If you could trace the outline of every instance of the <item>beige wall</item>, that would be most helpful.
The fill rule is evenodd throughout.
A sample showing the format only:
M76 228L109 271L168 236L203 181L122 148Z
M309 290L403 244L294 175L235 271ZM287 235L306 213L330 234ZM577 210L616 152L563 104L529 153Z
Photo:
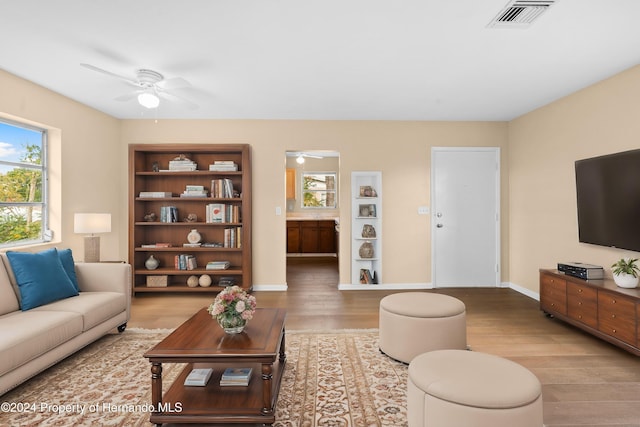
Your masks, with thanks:
M577 261L604 266L611 277L609 266L616 260L625 256L640 257L638 253L578 243L574 164L576 160L640 147L640 67L636 66L615 76L514 120L509 125L509 154L508 159L510 174L509 184L510 240L510 282L538 292L538 268L555 268L557 263Z
M382 170L384 203L383 283L427 283L431 281L430 217L416 214L418 206L430 204L430 149L434 146L500 146L502 154L502 281L508 280L509 252L508 226L509 218L507 124L502 122L303 121L251 120L121 120L116 119L0 70L0 114L29 120L54 129L61 154L52 172L53 181L58 182L59 216L55 243L60 247L71 247L77 255L82 253L82 237L73 234L73 212L112 212L114 232L102 236L102 259L127 259L127 195L128 143L247 143L252 145L253 167L253 213L254 285L281 285L286 283L285 200L285 151L290 150L330 150L340 152L340 170L341 254L350 254L350 171ZM350 283L350 259L344 255L340 260L340 283ZM275 215L275 207L282 207L283 215Z
M126 182L126 164L122 164L119 151L120 143L120 121L48 90L0 70L0 116L10 118L29 121L33 124L49 129L51 202L53 209L51 224L54 234L54 240L50 246L67 247L72 249L76 258L83 260L83 236L73 234L73 214L77 212L103 212L112 214L112 230L126 230L127 206L125 196L121 191ZM113 260L126 258L126 233L118 232L101 235L102 259Z
M430 205L430 150L432 146L496 146L501 148L503 159L502 165L503 189L502 264L508 267L507 210L508 196L506 192L508 171L505 160L507 153L507 123L341 121L177 120L124 120L122 126L121 162L126 162L126 145L136 143L248 143L252 145L253 179L253 231L254 285L283 285L286 281L285 152L289 150L331 150L340 152L340 190L339 197L341 221L340 254L350 254L350 172L361 170L381 170L383 179L384 211L383 274L382 283L427 283L431 282L430 225L429 217L416 214L419 205ZM350 259L343 255L340 259L340 283L350 283ZM275 215L276 207L282 207L283 215ZM503 268L503 280L509 277Z

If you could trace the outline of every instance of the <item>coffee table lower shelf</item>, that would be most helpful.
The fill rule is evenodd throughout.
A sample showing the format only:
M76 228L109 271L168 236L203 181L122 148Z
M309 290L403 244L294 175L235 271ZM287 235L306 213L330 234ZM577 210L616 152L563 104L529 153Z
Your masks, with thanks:
M273 424L275 420L275 412L278 393L286 362L277 361L270 366L272 371L271 388L271 412L263 413L264 382L262 378L262 365L258 363L206 363L188 364L164 395L158 412L153 412L150 417L150 422L156 424L171 423L248 424ZM248 386L220 386L220 381L223 371L229 367L253 367L253 372ZM184 380L194 367L199 368L213 368L213 373L206 386L184 386Z

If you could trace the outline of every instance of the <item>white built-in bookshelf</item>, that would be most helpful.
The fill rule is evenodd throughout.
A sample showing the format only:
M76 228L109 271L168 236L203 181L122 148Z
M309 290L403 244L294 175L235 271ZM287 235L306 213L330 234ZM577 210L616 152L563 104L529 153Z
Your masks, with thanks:
M351 258L352 262L351 277L351 285L361 285L365 287L374 286L380 284L382 279L382 173L378 171L354 171L351 175L351 204L352 208L351 223Z

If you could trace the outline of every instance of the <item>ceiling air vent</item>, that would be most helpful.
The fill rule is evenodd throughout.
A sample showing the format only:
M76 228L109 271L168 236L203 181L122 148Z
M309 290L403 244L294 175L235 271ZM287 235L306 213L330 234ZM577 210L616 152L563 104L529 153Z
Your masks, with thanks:
M507 4L503 10L499 12L493 20L489 23L488 27L493 28L527 28L550 7L558 1L556 0L512 0Z

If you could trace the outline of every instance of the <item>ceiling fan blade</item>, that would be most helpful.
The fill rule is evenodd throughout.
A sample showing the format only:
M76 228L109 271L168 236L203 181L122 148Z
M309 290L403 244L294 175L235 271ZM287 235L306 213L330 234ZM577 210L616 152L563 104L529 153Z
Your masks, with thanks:
M323 157L322 156L312 155L304 153L304 154L301 155L304 157L305 157L317 159L323 159Z
M130 93L119 96L115 98L113 98L117 101L128 101L133 99L137 97L142 91L135 91Z
M188 108L192 110L198 109L200 107L193 102L184 98L168 92L164 91L158 91L157 93L159 97L163 98L171 102L179 103L184 105Z
M80 65L88 69L113 77L117 78L124 81L137 87L141 87L137 81L111 72L92 65L91 64L81 63Z
M191 85L188 81L184 79L179 77L164 79L156 84L157 87L163 90L173 90L187 88L191 87Z

